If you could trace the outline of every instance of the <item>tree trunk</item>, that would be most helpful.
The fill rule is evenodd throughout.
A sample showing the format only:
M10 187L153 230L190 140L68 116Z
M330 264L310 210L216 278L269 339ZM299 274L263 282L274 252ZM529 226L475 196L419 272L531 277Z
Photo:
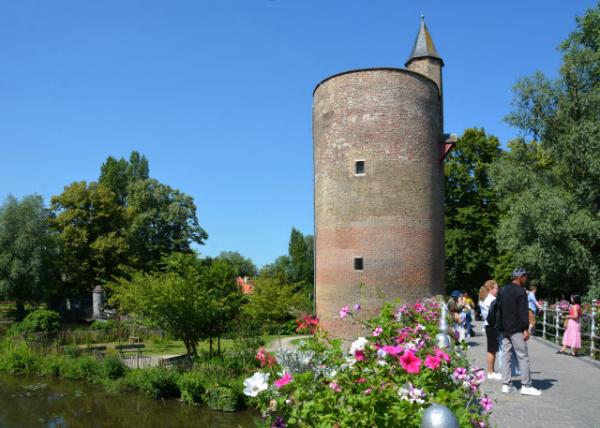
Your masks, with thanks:
M25 316L25 311L24 304L22 301L18 300L16 302L16 321L22 321Z
M218 336L217 339L217 343L218 353L222 360L221 347L221 343L220 336Z
M213 339L211 336L209 339L209 359L212 359L213 351Z

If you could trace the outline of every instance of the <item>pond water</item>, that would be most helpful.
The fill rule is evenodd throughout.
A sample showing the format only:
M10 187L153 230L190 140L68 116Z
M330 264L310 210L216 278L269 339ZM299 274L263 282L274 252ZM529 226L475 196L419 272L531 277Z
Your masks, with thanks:
M257 414L250 410L234 413L217 412L207 408L184 405L175 400L153 400L138 394L126 394L109 398L100 387L82 382L78 382L49 378L14 376L0 374L0 428L22 428L45 427L51 428L82 427L121 427L132 428L137 427L160 428L179 427L254 428Z

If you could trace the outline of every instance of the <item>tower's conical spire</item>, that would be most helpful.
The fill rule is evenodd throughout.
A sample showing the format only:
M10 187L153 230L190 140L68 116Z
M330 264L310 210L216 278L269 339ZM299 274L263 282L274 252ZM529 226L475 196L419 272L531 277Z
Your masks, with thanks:
M439 59L443 66L443 61L441 57L438 53L436 49L430 34L425 23L423 14L421 16L421 20L419 29L414 45L412 52L405 64L407 66L412 61L417 58L426 58L426 57Z

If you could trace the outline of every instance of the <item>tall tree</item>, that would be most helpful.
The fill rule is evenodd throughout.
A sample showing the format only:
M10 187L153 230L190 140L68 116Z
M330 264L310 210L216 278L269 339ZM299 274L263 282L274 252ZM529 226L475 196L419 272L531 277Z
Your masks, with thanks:
M498 235L498 244L504 249L513 253L517 261L534 269L542 285L548 287L555 296L572 291L587 291L590 297L600 297L600 119L600 4L576 19L577 28L560 46L563 55L559 78L552 80L540 73L521 79L515 86L514 110L506 120L534 139L530 143L520 139L511 145L511 152L502 157L493 173L500 200L507 213L502 219Z
M144 270L157 268L163 255L175 252L191 252L191 243L203 244L208 235L199 224L196 214L196 208L193 198L154 179L146 179L132 183L129 187L127 206L127 238L130 250L130 265Z
M309 249L309 244L312 244L312 238L309 234L306 238L299 230L292 228L289 242L288 251L291 265L290 268L290 281L296 283L302 283L307 285L310 290L313 282L314 263L312 255L313 253L312 245Z
M130 185L138 181L148 179L149 177L149 166L148 161L145 156L141 155L136 151L132 151L129 161L123 158L117 159L111 156L102 164L100 176L98 182L106 186L116 194L118 200L121 205L126 205L127 197Z
M56 255L56 249L55 242L48 228L49 211L45 208L41 196L37 195L25 196L21 201L10 195L0 208L0 296L5 299L15 300L16 304L17 319L22 319L24 315L24 303L36 303L50 299L56 291L56 279L53 262Z
M127 261L128 246L125 236L126 219L124 208L118 204L116 195L106 186L94 182L88 183L81 181L67 186L61 194L52 198L51 207L54 215L50 220L50 226L58 235L58 242L60 253L60 267L61 275L68 291L77 294L87 294L98 284L111 280L114 275L119 273L119 267Z
M501 154L497 137L486 135L484 129L467 129L458 141L454 150L450 152L445 162L445 177L446 181L445 198L445 216L446 232L445 237L447 284L448 289L463 289L476 290L492 275L497 253L495 238L495 231L499 221L499 211L496 200L496 195L492 188L490 180L490 166Z
M246 258L242 256L239 252L227 251L223 251L217 256L216 260L223 260L228 262L233 268L237 276L244 277L251 277L256 276L257 272L257 268L250 258Z

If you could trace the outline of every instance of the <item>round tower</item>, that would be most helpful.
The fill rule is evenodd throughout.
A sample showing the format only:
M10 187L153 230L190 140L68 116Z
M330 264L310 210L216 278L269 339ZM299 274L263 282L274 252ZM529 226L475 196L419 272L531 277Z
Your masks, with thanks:
M313 114L313 134L315 183L316 311L323 325L332 336L349 338L358 333L357 326L346 320L340 320L338 312L342 306L359 303L363 306L362 316L372 316L385 302L399 298L406 303L444 291L444 210L442 149L441 59L411 56L408 65L414 68L425 61L439 61L439 80L432 79L435 75L427 75L406 69L378 68L350 71L332 76L319 83L314 91ZM426 30L423 22L419 33Z

